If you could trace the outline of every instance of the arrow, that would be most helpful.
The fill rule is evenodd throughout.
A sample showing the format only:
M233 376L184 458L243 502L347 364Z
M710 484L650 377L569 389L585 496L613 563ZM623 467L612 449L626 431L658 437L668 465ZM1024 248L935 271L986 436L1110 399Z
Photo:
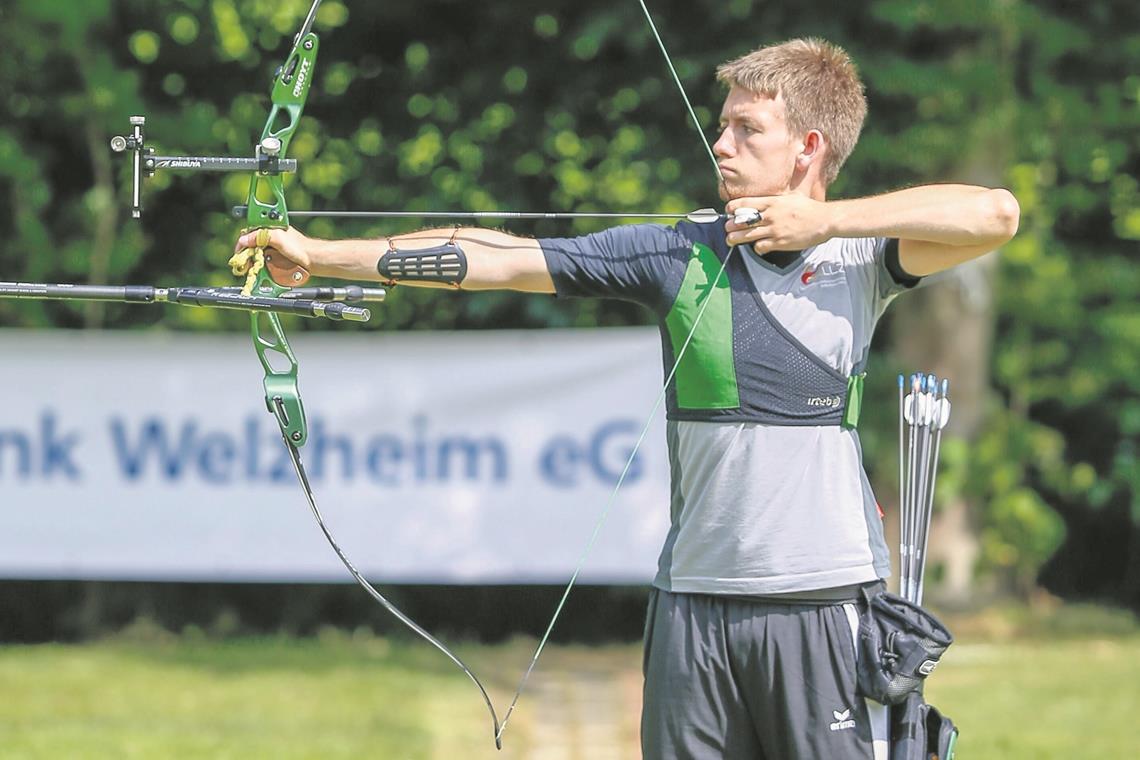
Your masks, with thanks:
M698 224L710 224L728 217L712 208L703 208L686 213L555 212L483 211L381 211L289 210L289 216L296 218L428 218L455 219L570 219L592 218L605 219L637 218L642 219L683 219ZM736 224L754 224L762 219L760 212L750 208L741 208L734 213L733 220ZM232 207L232 215L236 218L246 218L249 208L243 204Z

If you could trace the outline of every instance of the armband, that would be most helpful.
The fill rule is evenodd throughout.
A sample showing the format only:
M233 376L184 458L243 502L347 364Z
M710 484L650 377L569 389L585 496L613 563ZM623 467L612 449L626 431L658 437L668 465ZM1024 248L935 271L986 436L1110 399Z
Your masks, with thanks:
M380 259L377 265L377 271L384 279L386 285L393 286L402 281L411 282L428 282L441 283L453 286L458 289L467 272L467 261L465 253L455 240L455 233L446 244L438 246L413 250L398 250L393 241L389 239L389 249Z

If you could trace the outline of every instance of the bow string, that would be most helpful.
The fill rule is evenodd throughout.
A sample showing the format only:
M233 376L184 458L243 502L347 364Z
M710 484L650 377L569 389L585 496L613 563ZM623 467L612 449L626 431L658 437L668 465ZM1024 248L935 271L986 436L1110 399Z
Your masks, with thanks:
M310 274L267 248L270 228L288 228L290 215L285 200L283 174L296 170L297 161L287 158L288 147L298 127L313 80L320 40L312 29L322 0L314 0L285 60L273 78L270 110L253 158L156 156L144 144L144 116L131 117L132 134L112 139L112 149L133 154L132 216L141 217L141 179L159 168L210 171L252 171L246 204L234 208L234 215L244 219L246 231L259 230L254 248L238 252L229 262L235 273L247 279L240 293L233 289L190 289L197 298L204 298L200 291L220 302L193 305L219 305L250 310L252 340L264 373L265 405L277 422L298 479L319 529L354 580L395 618L457 665L478 689L492 719L495 745L501 749L503 734L604 525L711 300L706 298L698 312L606 503L501 721L485 686L463 660L390 601L364 577L335 540L320 511L300 454L309 434L298 382L298 363L279 318L279 312L365 321L369 310L335 302L383 300L383 289L354 287L304 287ZM697 223L713 223L726 217L707 207L685 214L538 212L416 212L386 211L294 212L294 216L402 216L468 218L685 218ZM722 186L725 180L645 1L637 0ZM18 297L67 297L53 294L72 286L38 286ZM724 275L732 249L710 283L714 287L728 287ZM752 209L740 209L733 218L738 223L751 223L759 217ZM0 298L10 294L12 283L0 283Z

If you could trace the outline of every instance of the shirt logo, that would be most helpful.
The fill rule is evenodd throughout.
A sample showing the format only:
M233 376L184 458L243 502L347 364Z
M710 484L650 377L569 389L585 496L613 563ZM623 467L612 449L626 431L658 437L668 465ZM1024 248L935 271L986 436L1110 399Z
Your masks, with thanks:
M830 731L835 731L846 730L854 728L856 724L855 720L851 719L851 709L841 711L833 711L833 717L837 720L829 725Z
M826 287L839 284L843 281L845 272L844 265L840 262L823 262L814 268L809 267L805 268L800 277L801 283L805 286L812 284L816 284L822 287Z
M808 398L806 402L809 407L817 407L836 408L842 405L843 399L839 396L824 396L822 397L814 397Z

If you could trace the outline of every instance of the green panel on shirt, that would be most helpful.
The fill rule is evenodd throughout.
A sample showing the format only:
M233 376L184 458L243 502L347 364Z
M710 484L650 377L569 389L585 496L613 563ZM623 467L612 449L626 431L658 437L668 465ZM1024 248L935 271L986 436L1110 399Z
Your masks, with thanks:
M696 330L677 367L674 377L678 406L684 409L729 409L741 406L736 377L733 350L733 325L731 292L727 274L721 271L721 262L710 248L695 243L682 284L666 320L674 357L680 353L699 313L703 312ZM719 271L720 277L713 283Z

